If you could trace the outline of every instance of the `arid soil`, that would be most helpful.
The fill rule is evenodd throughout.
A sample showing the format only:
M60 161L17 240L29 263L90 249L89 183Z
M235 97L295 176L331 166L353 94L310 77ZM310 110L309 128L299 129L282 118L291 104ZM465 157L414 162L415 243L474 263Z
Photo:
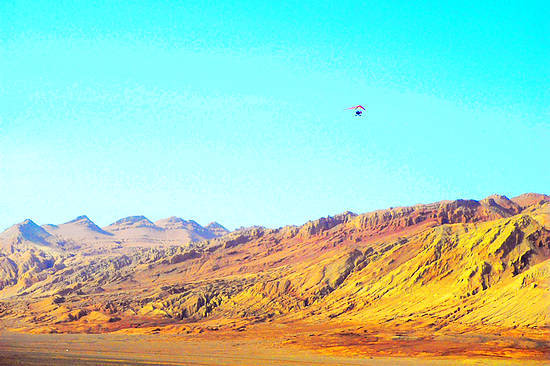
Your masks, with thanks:
M0 332L0 365L181 365L313 365L371 365L375 366L406 365L518 365L544 365L546 362L526 359L518 360L503 358L471 357L466 359L451 356L426 358L350 355L346 356L326 354L303 349L291 344L282 345L268 338L252 338L235 335L218 339L189 336L94 334L47 334L33 335L17 333Z

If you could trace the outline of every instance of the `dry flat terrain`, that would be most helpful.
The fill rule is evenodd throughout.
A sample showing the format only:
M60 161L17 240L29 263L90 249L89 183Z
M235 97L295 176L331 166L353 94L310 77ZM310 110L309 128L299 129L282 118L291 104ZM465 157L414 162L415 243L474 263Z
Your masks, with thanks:
M411 366L415 365L438 366L467 365L517 365L519 361L510 359L472 358L467 359L454 357L438 358L384 357L338 356L322 354L289 346L281 346L268 339L252 339L237 337L219 340L202 339L198 340L184 336L169 337L162 335L134 336L110 334L47 334L35 335L12 333L0 333L0 365L152 365L224 365L231 366L264 365L268 366L299 365L311 366L326 365L359 366ZM521 365L532 366L548 364L543 361L527 360L523 359Z
M101 229L84 215L66 224L38 226L29 219L0 234L0 356L6 364L100 364L249 364L340 364L344 365L413 364L544 364L550 360L550 197L542 194L527 194L513 198L495 195L480 201L461 200L387 209L359 215L350 212L280 229L253 227L229 233L218 223L203 227L194 222L173 217L153 223L141 215L127 218Z

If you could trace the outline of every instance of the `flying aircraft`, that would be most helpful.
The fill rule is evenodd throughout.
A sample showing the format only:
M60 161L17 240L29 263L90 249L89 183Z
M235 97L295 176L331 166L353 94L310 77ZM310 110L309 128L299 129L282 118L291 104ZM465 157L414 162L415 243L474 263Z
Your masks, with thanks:
M365 112L365 108L363 106L359 105L355 106L349 108L346 108L346 110L355 110L355 112L354 116L359 117L361 117L363 113L364 110Z

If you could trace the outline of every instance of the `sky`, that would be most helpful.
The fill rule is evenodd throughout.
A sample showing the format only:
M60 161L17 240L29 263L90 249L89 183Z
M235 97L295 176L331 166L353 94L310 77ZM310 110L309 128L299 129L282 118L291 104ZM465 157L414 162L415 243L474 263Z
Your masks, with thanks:
M101 227L129 215L144 215L153 220L171 216L193 219L204 225L215 220L231 229L253 225L280 227L350 210L358 213L391 207L461 198L481 199L496 192L511 197L527 192L550 193L550 7L543 1L380 2L260 1L34 1L0 1L0 231L29 217L39 224L63 223L85 213ZM344 108L359 104L367 107L366 117L356 118Z

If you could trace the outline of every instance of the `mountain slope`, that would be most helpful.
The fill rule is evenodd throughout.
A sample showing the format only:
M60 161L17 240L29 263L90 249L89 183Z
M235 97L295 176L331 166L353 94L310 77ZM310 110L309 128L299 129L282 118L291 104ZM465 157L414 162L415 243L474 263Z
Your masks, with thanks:
M240 230L187 247L140 249L125 254L82 258L70 257L35 272L32 282L8 281L0 292L8 310L4 318L17 321L25 330L87 332L128 331L137 327L184 333L192 326L202 331L213 328L224 330L260 329L260 325L276 331L278 325L293 324L307 330L330 329L349 333L349 329L382 332L392 329L417 337L438 336L449 337L464 333L486 338L497 333L514 340L518 332L529 335L533 354L550 354L549 332L550 323L550 200L544 197L510 200L503 196L491 196L481 201L461 200L396 208L358 215L349 212L308 222L304 225L272 229L257 227ZM188 224L183 219L169 218L155 224L139 219L147 228L153 225L161 230L180 229ZM10 278L14 277L16 260L5 257L0 268ZM16 308L22 302L29 310L23 316ZM497 352L498 345L487 344L485 352ZM334 335L335 339L357 339Z
M154 224L162 228L166 231L166 236L182 238L179 240L197 241L214 238L218 235L203 227L193 220L188 221L174 216L169 218L158 220Z
M52 234L67 240L72 240L78 242L91 242L99 240L108 240L113 234L103 230L94 223L86 216L82 215L66 223L58 225L44 225L43 228Z
M0 246L3 248L23 249L37 247L35 248L54 247L55 243L52 239L52 235L41 227L36 224L30 219L27 219L22 222L14 225L0 234Z
M218 234L214 233L203 227L193 220L185 220L175 216L159 220L154 223L144 216L131 216L119 220L104 228L104 230L113 234L116 240L124 246L142 247L169 246L186 244L207 239L215 238Z
M230 231L223 226L217 222L211 222L204 228L206 229L212 233L213 233L215 237L218 237L223 236L229 233Z

